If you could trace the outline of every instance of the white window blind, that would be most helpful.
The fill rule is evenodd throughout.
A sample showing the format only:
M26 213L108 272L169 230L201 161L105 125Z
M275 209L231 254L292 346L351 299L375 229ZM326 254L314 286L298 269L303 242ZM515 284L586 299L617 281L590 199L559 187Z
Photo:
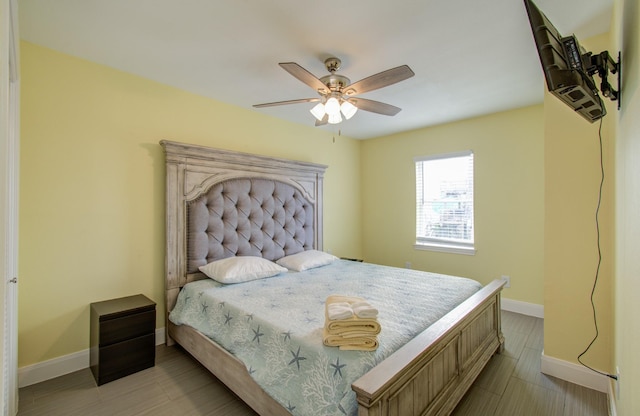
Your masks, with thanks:
M416 247L469 254L474 254L474 183L473 152L466 151L457 153L416 158L415 162L416 170Z

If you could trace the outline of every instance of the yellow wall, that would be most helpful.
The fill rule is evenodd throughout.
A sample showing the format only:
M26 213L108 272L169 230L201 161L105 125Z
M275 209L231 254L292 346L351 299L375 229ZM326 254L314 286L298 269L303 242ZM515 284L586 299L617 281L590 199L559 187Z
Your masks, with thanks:
M616 0L614 9L616 17L614 27L617 37L614 41L620 45L617 49L622 51L623 71L623 82L622 109L617 114L618 123L615 154L616 206L615 243L616 247L615 270L615 301L614 305L615 333L613 365L620 367L620 395L616 397L617 414L623 416L640 414L640 396L638 392L638 382L640 376L640 303L638 299L640 292L640 94L640 8L637 0Z
M511 299L537 304L543 304L543 229L544 215L543 107L539 105L366 141L362 145L362 164L363 250L365 261L403 267L408 260L417 269L470 277L486 283L503 275L511 276L511 288L505 289L504 296ZM415 172L414 157L447 153L469 149L474 151L475 187L475 243L477 251L474 256L417 250L412 247L415 242Z
M546 93L544 102L545 146L545 277L544 285L545 327L544 355L575 363L579 354L583 352L595 334L590 298L598 264L598 252L595 215L601 178L599 139L599 123L589 123L553 95ZM599 215L600 239L602 258L594 300L597 312L599 335L597 340L582 360L590 366L605 372L611 371L612 328L613 324L611 311L613 252L613 208L614 170L612 150L613 136L612 124L616 116L615 105L606 104L609 113L603 120L602 132L605 179ZM581 41L586 49L596 52L608 49L608 35Z
M336 137L324 130L280 121L262 114L221 103L28 43L21 43L22 85L20 227L19 367L87 349L89 345L89 303L142 292L158 303L158 327L164 327L164 157L158 142L165 139L319 163L329 165L325 178L324 248L338 255L360 257L360 167L359 142L343 137Z

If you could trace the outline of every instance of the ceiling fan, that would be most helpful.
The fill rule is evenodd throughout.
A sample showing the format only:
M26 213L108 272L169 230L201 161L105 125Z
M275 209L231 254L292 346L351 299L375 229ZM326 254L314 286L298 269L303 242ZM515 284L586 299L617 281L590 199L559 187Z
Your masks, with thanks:
M252 106L257 108L302 103L319 102L310 112L316 117L316 126L327 124L336 124L342 122L342 115L347 119L351 118L358 109L384 115L393 116L402 110L395 106L377 101L356 97L357 95L391 85L409 78L416 74L406 65L399 66L370 76L351 84L349 78L335 73L341 66L340 59L332 57L325 60L325 67L331 74L318 78L296 63L292 62L278 63L281 67L296 78L312 88L318 93L320 97L299 99L259 104Z

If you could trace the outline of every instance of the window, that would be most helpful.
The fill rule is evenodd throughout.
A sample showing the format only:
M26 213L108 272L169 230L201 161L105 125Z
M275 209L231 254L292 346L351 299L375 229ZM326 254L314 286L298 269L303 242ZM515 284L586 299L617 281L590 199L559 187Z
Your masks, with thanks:
M468 254L474 254L474 185L473 152L467 151L458 153L415 158L416 176L416 244L414 248Z

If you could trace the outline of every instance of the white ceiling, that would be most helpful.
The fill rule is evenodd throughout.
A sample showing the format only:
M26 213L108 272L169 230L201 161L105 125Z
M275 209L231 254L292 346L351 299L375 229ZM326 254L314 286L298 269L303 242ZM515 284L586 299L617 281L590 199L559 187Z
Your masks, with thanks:
M19 0L21 38L28 41L250 110L313 127L315 119L309 112L311 103L255 109L253 104L318 96L314 91L279 67L278 62L296 62L318 77L327 75L323 59L333 55L343 60L340 73L355 81L402 64L410 65L416 75L406 81L364 94L363 98L386 102L404 109L393 117L359 111L353 118L338 125L317 128L336 130L351 138L366 139L542 102L544 87L542 73L522 0L361 0L313 2L302 0ZM609 31L613 0L538 0L537 4L562 34L575 33L579 39Z

